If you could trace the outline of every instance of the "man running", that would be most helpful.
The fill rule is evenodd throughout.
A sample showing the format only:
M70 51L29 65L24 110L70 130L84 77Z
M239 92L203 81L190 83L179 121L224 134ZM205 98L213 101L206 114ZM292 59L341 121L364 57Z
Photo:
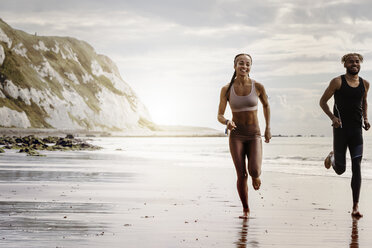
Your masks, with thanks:
M357 53L350 53L343 56L341 60L346 70L346 74L342 75L331 80L329 85L320 99L320 105L323 110L332 121L333 131L333 149L324 161L325 166L328 170L332 166L335 172L339 175L343 174L346 169L346 149L349 148L352 164L352 176L351 183L353 202L352 216L359 218L363 216L359 211L358 206L361 183L361 163L363 152L363 147L362 126L367 131L370 127L367 116L367 94L369 87L369 82L358 76L360 69L360 65L363 61L363 56ZM332 96L334 96L334 104L333 113L331 112L327 103Z

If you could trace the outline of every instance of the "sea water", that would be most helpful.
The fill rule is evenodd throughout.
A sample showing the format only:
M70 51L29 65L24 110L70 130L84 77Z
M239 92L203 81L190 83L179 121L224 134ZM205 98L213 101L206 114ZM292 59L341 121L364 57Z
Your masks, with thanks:
M133 162L146 159L159 164L170 164L177 166L222 167L234 167L229 150L228 137L96 137L89 139L89 142L104 149L96 151L81 151L51 152L41 151L47 158L31 157L12 151L6 150L6 154L0 155L0 165L3 170L22 170L28 167L33 170L64 171L105 171L121 172L126 163L121 162L129 161ZM324 169L324 159L332 149L332 137L273 137L269 143L263 143L263 155L262 172L270 171L294 174L329 176L337 176L332 169L328 170ZM372 143L372 137L364 137L364 154L362 162L362 173L363 179L372 179L372 153L370 147ZM346 155L347 170L342 176L351 177L351 161L348 151ZM110 165L110 168L102 168L102 165Z
M175 166L229 167L233 167L228 144L228 137L145 137L117 138L114 137L110 138L95 138L91 141L96 144L105 148L97 153L101 155L110 155L107 159L141 158L150 159L156 161L172 161ZM267 171L271 171L294 174L316 175L327 176L338 176L331 170L324 169L324 159L332 149L332 137L274 137L268 144L263 142L263 161L262 168L263 172ZM362 171L363 179L372 179L372 153L370 147L372 144L372 137L366 137L364 140L364 154L362 164ZM351 162L349 152L346 153L347 162L347 170L342 176L347 177L351 177Z

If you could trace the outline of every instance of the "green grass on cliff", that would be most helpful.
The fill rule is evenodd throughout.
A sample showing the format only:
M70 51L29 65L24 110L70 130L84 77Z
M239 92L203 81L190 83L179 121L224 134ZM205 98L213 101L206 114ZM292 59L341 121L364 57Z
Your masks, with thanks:
M53 94L62 100L65 100L62 94L64 90L70 90L74 91L81 96L89 108L97 114L101 111L100 104L100 100L96 97L103 87L117 95L126 97L132 109L137 111L136 100L132 91L123 92L116 88L110 79L102 75L98 76L93 75L91 67L92 61L96 60L105 72L113 73L119 76L118 69L112 60L103 55L96 54L92 46L85 42L71 37L49 37L33 35L22 31L13 29L0 19L0 27L12 41L12 47L9 49L7 44L0 41L5 53L5 58L3 63L0 67L1 81L2 85L6 79L11 80L17 87L30 89L33 88L40 91L47 89ZM0 106L6 106L14 110L23 111L27 114L32 126L36 128L51 127L45 120L48 116L46 111L33 102L30 106L25 104L21 99L14 99L4 93L8 97L4 99L0 98ZM121 131L116 127L111 127L101 124L93 123L85 119L81 120L74 116L73 113L69 113L71 120L88 129L99 127L116 131ZM59 82L56 77L48 75L42 78L34 68L42 69L46 61L63 79L64 83ZM24 45L20 48L27 48L27 58L20 56L11 50L20 43ZM72 59L63 59L62 52L66 57L71 49L76 55L78 62ZM140 126L153 128L153 123L142 118L139 122ZM80 83L78 84L68 79L65 73L73 73ZM48 51L36 50L35 47L40 45L41 40L49 50ZM83 77L86 73L92 76L93 80L83 83ZM55 51L57 44L60 50L57 54ZM50 108L55 108L51 103Z
M32 127L37 128L51 128L53 127L44 120L48 117L48 116L46 112L33 102L31 100L31 105L27 105L21 100L19 98L12 101L2 98L0 98L0 106L5 106L13 110L15 110L19 112L25 112L27 115L29 120Z

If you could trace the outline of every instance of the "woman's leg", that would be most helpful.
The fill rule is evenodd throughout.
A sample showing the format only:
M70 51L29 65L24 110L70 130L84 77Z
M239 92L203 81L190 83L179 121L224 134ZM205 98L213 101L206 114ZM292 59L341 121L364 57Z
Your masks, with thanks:
M255 190L259 190L261 183L260 179L262 162L262 141L261 137L257 137L256 139L249 141L246 152L248 155L248 167L249 175L251 176L252 180L252 184Z
M230 152L234 163L237 175L237 188L244 210L244 212L249 213L248 198L248 193L247 178L248 178L246 166L245 161L245 153L244 144L242 140L238 137L231 135L230 134L229 144L230 148Z

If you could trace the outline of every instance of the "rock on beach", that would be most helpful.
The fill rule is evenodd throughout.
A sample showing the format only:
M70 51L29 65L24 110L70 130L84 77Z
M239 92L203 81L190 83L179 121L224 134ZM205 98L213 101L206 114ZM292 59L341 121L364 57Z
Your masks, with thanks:
M20 137L12 136L14 137L4 136L0 137L0 153L6 152L3 149L14 149L19 150L20 153L26 153L30 156L42 156L38 151L46 150L51 151L79 150L97 150L102 148L90 144L83 140L75 138L73 135L69 134L65 137L50 136L43 138L37 137L33 135L23 136L25 137Z

